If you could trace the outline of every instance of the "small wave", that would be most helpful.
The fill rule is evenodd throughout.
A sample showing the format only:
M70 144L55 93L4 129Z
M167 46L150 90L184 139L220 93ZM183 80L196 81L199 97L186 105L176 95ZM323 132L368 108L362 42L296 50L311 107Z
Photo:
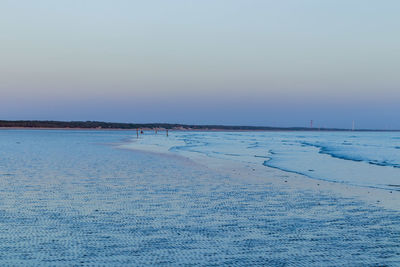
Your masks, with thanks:
M225 153L222 153L223 155L232 156L242 156L239 154Z
M344 145L354 145L352 143L345 141L341 144Z
M383 189L386 190L390 190L390 187L400 188L400 185L394 184L388 184L389 188L384 186L382 187L381 185L361 184L347 181L343 181L334 179L329 179L325 178L322 176L317 176L314 174L315 170L311 169L307 171L297 171L281 167L276 166L270 162L273 160L271 159L268 160L264 161L262 165L266 167L267 167L290 173L301 175L309 178L314 180L318 180L336 183L345 184L364 187L373 188ZM395 189L395 191L400 191L400 189Z
M373 165L384 166L389 166L395 168L400 168L400 164L390 163L386 161L379 162L377 161L369 161L368 163Z
M309 174L305 172L291 170L286 168L276 166L270 163L272 159L271 159L263 162L263 166L275 169L286 172L301 175L307 177L311 179L325 181L337 183L342 183L349 184L348 182L333 180L326 179L322 177L316 177ZM308 170L309 172L313 172L315 170Z
M397 191L400 191L400 185L394 184L388 184L387 186L396 188L393 190Z
M247 146L248 149L257 148L261 147L260 146L259 142L254 142L256 143L252 143Z
M266 156L254 155L254 157L259 158L263 158L268 159L270 158Z
M268 167L280 170L286 172L293 173L306 176L306 177L313 178L308 175L304 173L288 169L280 167L278 167L269 163L271 160L272 159L264 161L262 165L266 167Z
M361 156L351 155L346 155L328 147L329 146L325 146L308 142L300 142L301 146L304 147L308 146L318 148L320 154L324 154L329 155L334 158L345 160L347 160L357 162L365 162L372 165L385 166L387 167L400 168L400 164L394 163L384 160L381 161L377 160L372 160Z

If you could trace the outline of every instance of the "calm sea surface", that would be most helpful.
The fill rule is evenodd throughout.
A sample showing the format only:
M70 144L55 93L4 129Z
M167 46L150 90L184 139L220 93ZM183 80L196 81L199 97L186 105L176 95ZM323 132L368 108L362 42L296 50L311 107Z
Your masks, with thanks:
M354 199L306 190L284 190L270 183L230 177L213 171L186 159L119 149L110 143L127 142L136 133L122 131L0 130L0 265L25 266L69 266L73 265L130 266L158 265L299 266L333 266L400 265L400 212L376 207ZM142 142L154 142L178 153L200 153L214 157L228 158L240 162L253 162L265 166L303 174L316 179L322 179L392 190L399 189L399 133L374 134L334 133L329 134L301 133L172 133L166 142L165 137L145 135Z

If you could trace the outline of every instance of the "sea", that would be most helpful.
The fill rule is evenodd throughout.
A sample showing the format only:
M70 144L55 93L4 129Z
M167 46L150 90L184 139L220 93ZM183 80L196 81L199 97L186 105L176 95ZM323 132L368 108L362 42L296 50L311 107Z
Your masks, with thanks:
M339 191L345 187L358 192L377 192L390 198L399 199L400 189L400 132L260 132L170 131L167 137L165 132L146 131L137 136L135 131L79 130L45 130L3 129L0 133L0 266L282 266L400 266L400 207L386 207ZM309 187L313 182L333 185L337 190L322 190ZM249 174L228 172L226 168L237 169L249 169ZM302 186L292 183L291 177L297 177ZM223 162L224 168L215 167L214 162ZM257 169L257 180L250 172Z

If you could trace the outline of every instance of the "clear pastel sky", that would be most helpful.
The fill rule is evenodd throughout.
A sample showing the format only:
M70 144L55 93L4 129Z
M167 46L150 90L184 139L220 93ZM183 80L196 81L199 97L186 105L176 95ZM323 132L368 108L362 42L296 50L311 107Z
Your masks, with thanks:
M312 118L316 126L350 128L354 119L357 128L400 129L400 1L394 0L281 0L157 0L136 1L132 0L24 0L1 0L0 5L0 119L77 120L93 120L123 122L162 122L196 124L254 125L267 126L308 126Z

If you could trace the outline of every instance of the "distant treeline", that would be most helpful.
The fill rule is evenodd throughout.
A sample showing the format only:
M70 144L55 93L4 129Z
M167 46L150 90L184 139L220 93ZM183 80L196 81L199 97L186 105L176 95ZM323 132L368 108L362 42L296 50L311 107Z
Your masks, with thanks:
M190 125L180 124L158 123L147 123L143 124L129 123L116 123L110 122L88 121L34 121L26 120L12 121L0 120L0 127L19 128L62 128L69 129L67 128L78 129L78 128L85 129L158 129L181 130L221 130L244 131L315 131L319 130L324 131L351 131L348 129L324 128L291 127L274 127L252 126L236 126L214 125Z
M248 126L236 126L214 125L190 125L180 124L158 123L147 123L143 124L129 123L116 123L110 122L88 121L34 121L26 120L12 121L0 120L0 127L19 128L72 128L95 129L154 129L199 130L267 130L271 131L278 130L306 131L313 130L320 130L315 128L297 127L291 127L287 128L279 127L270 127ZM322 130L344 130L342 129L319 129Z

